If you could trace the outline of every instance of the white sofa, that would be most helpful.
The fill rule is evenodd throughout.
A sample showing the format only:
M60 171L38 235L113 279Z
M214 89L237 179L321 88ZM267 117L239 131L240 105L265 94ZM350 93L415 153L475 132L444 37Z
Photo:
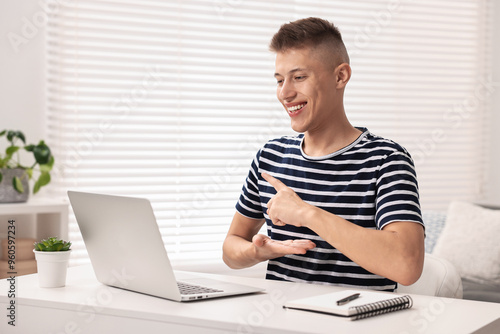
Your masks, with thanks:
M448 261L444 259L428 253L425 253L424 266L421 276L417 282L409 286L398 285L397 293L416 294L461 299L463 296L463 289L462 280L456 268Z
M500 207L481 205L482 206L461 202L452 202L447 212L423 212L423 217L426 228L426 235L425 244L427 256L444 260L451 263L461 276L463 291L463 299L493 302L500 302ZM407 287L402 287L403 292ZM465 253L469 256L461 256Z

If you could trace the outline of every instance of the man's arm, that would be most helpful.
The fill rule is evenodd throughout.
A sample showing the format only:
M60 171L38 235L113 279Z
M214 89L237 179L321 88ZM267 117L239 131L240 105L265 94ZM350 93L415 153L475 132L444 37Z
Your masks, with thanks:
M223 261L230 267L234 269L239 269L252 266L260 262L290 254L303 254L316 246L311 240L295 240L279 241L273 240L266 236L258 233L265 221L264 219L252 219L244 216L236 212L223 245Z
M330 244L359 265L372 273L388 278L404 285L413 284L420 276L423 268L424 252L424 230L420 224L411 222L394 222L387 225L381 230L374 230L361 227L333 214L302 201L296 193L278 180L267 174L262 174L265 179L277 190L277 194L268 202L268 214L275 225L289 225L308 227Z
M387 225L381 230L367 229L351 223L346 220L322 210L316 208L311 214L311 219L308 227L341 252L362 267L371 272L390 279L404 285L410 285L417 281L421 274L423 268L424 254L424 233L423 228L420 224L411 222L394 222Z

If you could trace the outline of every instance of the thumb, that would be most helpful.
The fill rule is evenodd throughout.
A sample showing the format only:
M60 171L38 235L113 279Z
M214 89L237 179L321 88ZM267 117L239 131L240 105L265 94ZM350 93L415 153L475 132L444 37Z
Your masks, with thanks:
M252 237L252 242L256 247L260 247L264 246L266 239L268 239L268 237L262 234L257 234Z

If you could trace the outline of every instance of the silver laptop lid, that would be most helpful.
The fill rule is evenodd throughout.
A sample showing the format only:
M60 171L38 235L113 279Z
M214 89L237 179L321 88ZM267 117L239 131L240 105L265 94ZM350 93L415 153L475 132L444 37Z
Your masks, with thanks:
M78 192L68 190L68 195L93 267L97 278L102 283L108 285L179 301L181 297L177 284L150 202L146 199Z
M195 273L184 273L184 283L208 287L218 291L181 295L151 205L148 199L79 192L68 191L68 195L97 278L101 283L133 291L178 301L190 301L202 299L245 294L262 291L262 288L230 283L201 277Z

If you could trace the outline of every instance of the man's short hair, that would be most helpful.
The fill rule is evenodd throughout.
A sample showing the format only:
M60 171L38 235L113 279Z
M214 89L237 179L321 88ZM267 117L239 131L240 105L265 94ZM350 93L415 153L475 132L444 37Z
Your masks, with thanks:
M335 58L336 65L343 63L349 63L349 57L341 36L339 29L332 23L326 20L314 17L310 17L283 24L278 31L273 37L270 44L270 50L277 53L281 52L285 52L290 49L295 49L325 47Z

